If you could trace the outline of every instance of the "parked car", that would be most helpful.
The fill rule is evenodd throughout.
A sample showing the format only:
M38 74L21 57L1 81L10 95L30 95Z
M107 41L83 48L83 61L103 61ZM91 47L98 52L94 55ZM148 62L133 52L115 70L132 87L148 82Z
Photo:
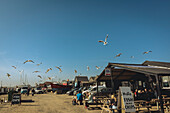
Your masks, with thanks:
M76 95L78 92L79 91L83 89L83 87L78 88L80 89L74 90L73 95Z
M112 92L113 94L113 92L112 88L104 88L98 91L98 96L107 96L108 97ZM93 91L91 92L93 96L96 96L97 95L97 91Z
M21 88L21 94L23 94L27 93L28 89L28 86L25 86Z
M83 95L86 95L87 92L97 91L97 86L93 86L89 88L89 89L82 92ZM103 86L98 86L98 90L100 90L107 87Z
M71 90L66 92L66 94L71 95L73 95L73 93L76 89L77 91L77 88L75 88Z
M42 88L38 87L36 88L34 88L36 94L43 94L43 92Z

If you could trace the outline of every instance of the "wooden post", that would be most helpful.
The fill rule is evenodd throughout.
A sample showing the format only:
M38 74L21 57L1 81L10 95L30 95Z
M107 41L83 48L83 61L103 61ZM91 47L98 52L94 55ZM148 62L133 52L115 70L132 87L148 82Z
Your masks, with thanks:
M99 95L98 92L98 87L99 81L97 79L97 97Z
M158 96L160 101L161 113L164 113L164 109L163 105L162 94L160 84L158 75L155 75L156 79L156 83Z
M114 92L114 83L112 73L111 74L111 82L112 92Z

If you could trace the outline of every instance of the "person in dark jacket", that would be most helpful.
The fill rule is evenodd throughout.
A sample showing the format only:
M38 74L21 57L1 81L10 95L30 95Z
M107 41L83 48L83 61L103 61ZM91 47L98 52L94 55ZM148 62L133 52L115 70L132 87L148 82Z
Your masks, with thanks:
M35 92L34 87L32 90L32 96L34 96Z

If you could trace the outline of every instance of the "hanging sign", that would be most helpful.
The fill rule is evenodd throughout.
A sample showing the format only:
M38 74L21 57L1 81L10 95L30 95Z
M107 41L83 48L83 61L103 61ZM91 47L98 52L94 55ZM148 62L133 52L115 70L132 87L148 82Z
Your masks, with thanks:
M111 68L105 68L105 76L111 76Z

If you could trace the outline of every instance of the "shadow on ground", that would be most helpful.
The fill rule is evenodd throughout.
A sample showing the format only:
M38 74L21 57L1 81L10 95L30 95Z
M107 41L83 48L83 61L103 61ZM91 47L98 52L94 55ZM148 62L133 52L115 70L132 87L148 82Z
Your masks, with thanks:
M21 100L21 103L31 103L36 101L30 100Z
M102 110L101 107L89 107L88 110Z
M0 107L1 108L9 108L7 107Z
M40 106L38 105L21 105L24 106Z

